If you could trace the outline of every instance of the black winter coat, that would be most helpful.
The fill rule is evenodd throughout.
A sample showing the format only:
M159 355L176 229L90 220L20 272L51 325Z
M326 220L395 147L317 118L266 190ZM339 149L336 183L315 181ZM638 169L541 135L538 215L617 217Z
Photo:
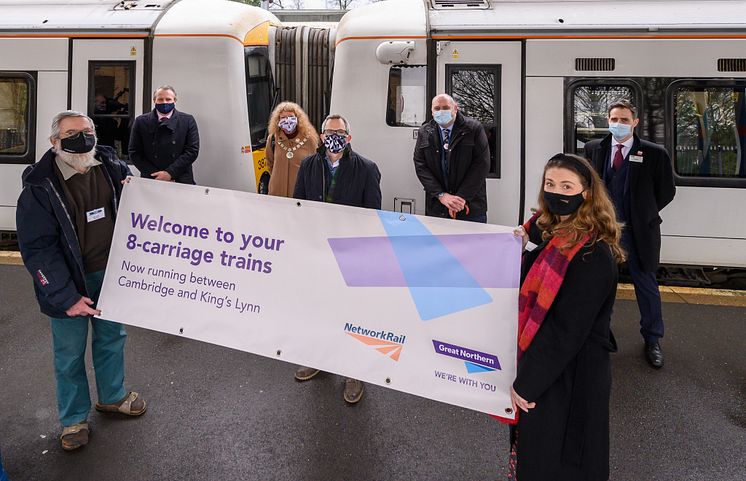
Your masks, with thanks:
M357 154L348 145L341 159L338 167L336 184L332 197L332 202L336 204L377 209L381 209L380 171L375 163ZM322 146L317 153L306 158L302 162L297 176L293 198L324 202L331 182L331 174Z
M486 179L490 165L490 154L488 140L483 127L479 121L465 116L458 111L451 135L451 142L447 153L449 169L447 189L441 166L441 152L443 148L440 129L434 119L420 127L414 152L414 166L418 177L425 190L427 216L448 217L448 209L438 200L437 195L444 192L461 197L467 202L470 216L486 214L487 208ZM457 214L457 219L462 219L467 215L465 210Z
M18 200L16 215L18 241L24 264L33 277L36 296L42 312L50 317L66 318L65 312L83 296L91 297L86 288L82 253L74 225L69 214L71 210L59 180L54 170L55 154L49 149L38 163L27 168L23 174L23 188ZM112 148L105 146L97 146L97 159L102 162L103 171L111 183L113 193L111 211L115 217L122 190L122 180L131 174L127 165L117 159Z
M641 267L648 272L656 272L660 261L661 233L660 226L662 222L659 212L673 200L676 190L671 159L663 146L640 139L635 133L633 145L627 158L629 167L628 180L629 189L625 196L629 195L629 211L627 221L630 225L636 250ZM602 178L610 167L611 134L603 139L598 139L587 143L585 147L585 155ZM629 155L638 155L643 157L643 162L629 162Z
M142 177L150 179L152 173L159 171L167 171L176 182L187 184L195 184L192 167L199 154L199 136L196 121L192 115L175 110L169 120L159 123L157 112L153 110L136 118L133 125L129 145L129 153L130 159L140 172Z
M607 244L585 245L570 262L563 283L538 332L518 364L517 377L513 385L516 392L529 402L536 402L536 406L527 413L521 412L513 434L517 433L517 480L523 481L606 481L609 476L609 404L611 377L609 353L617 349L610 330L610 319L616 293L617 265ZM523 256L524 276L542 249L543 245ZM532 237L532 242L541 243L540 239Z

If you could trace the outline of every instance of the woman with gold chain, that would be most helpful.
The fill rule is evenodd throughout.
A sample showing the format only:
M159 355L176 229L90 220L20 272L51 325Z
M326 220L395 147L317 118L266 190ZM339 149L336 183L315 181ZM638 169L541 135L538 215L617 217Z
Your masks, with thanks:
M319 143L319 136L306 114L298 104L286 101L279 104L272 113L268 125L268 133L266 153L266 157L270 171L269 194L279 196L292 197L299 168L303 159L315 153Z

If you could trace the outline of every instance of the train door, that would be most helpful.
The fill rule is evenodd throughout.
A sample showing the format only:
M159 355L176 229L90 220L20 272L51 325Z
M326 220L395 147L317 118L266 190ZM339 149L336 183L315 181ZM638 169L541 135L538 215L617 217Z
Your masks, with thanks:
M448 92L459 105L459 109L464 115L478 119L484 126L490 145L490 171L487 178L488 222L505 225L515 225L519 222L521 174L520 150L522 117L521 103L522 95L521 70L522 47L520 42L441 41L438 45L437 82L437 92Z
M73 39L70 97L72 109L86 113L94 120L99 144L113 147L120 159L127 160L130 129L135 116L142 113L143 97L143 76L144 66L143 57L144 43L142 39Z

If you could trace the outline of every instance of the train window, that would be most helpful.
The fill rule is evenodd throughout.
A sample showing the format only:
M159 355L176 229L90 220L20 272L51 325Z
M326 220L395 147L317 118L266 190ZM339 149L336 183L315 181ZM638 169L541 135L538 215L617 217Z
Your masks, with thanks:
M35 77L27 73L0 72L0 163L34 163L34 146L35 138L34 123L32 119L32 110L35 98Z
M608 108L613 102L623 99L630 101L639 108L638 93L632 84L603 83L597 81L589 82L584 80L573 85L570 90L571 114L573 128L570 133L571 137L565 145L579 155L583 155L585 143L595 139L604 138L608 133Z
M481 122L487 135L490 149L490 168L488 177L500 178L500 161L499 157L500 147L500 137L498 133L500 129L500 120L499 116L500 108L499 100L501 65L474 64L476 65L447 64L446 69L446 90L454 99L458 103L460 112Z
M699 82L693 83L686 81L672 86L671 90L673 113L674 164L676 173L683 177L730 178L746 178L746 82L741 81L721 82Z
M248 111L251 143L253 148L265 146L268 122L274 102L274 83L271 73L267 47L261 46L247 46L245 50L246 86Z
M388 126L418 127L425 121L427 114L426 83L426 66L392 66L389 72L389 77L386 116L386 122Z
M128 160L128 146L131 126L134 119L134 113L130 106L130 100L134 99L135 71L135 61L91 61L89 65L89 85L88 114L93 120L95 124L98 144L112 147L120 159Z

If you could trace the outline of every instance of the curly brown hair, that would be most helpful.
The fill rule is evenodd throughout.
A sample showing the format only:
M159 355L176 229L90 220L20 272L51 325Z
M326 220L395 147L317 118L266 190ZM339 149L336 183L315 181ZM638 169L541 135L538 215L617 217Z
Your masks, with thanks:
M603 241L608 244L617 262L623 262L626 254L620 244L622 228L622 224L617 221L615 210L604 185L599 176L587 160L576 155L560 153L549 159L545 167L538 202L540 214L536 221L536 225L540 229L545 240L556 234L560 235L568 239L568 244L561 246L561 250L573 247L586 235L590 234L595 242ZM585 198L578 210L563 221L559 216L551 213L544 199L543 194L546 173L549 168L560 168L574 172L579 178L586 194Z
M298 120L297 132L301 137L318 138L319 136L316 130L311 123L309 117L301 107L296 103L288 101L285 101L278 104L273 111L269 119L268 126L268 138L275 136L279 128L279 122L280 114L286 111L294 113Z

